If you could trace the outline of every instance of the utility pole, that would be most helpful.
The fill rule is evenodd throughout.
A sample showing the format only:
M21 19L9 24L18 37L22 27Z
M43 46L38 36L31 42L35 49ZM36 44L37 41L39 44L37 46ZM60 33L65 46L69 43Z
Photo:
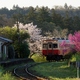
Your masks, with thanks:
M18 18L16 23L17 25L17 33L19 33L19 23Z
M18 18L16 23L17 25L17 30L18 40L20 44L20 34L19 27L19 23Z
M76 62L77 72L77 76L78 80L80 80L79 78L79 74L80 62L78 61Z

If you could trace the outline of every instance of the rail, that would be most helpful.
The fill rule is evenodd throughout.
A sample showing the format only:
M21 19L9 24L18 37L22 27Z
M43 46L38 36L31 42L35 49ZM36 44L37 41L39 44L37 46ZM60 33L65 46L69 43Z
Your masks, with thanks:
M28 69L31 67L38 65L40 63L33 63L35 64L27 65L29 64L22 66L18 67L14 69L14 73L15 75L23 80L48 80L48 79L41 77L38 76L31 73L31 71L30 73ZM25 75L22 75L23 74Z

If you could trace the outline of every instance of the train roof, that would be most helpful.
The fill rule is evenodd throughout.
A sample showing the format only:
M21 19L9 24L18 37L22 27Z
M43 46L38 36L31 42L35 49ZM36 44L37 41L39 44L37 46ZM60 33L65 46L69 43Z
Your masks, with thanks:
M60 39L57 38L53 39L47 39L43 40L43 42L47 41L46 42L52 41L50 42L56 41L60 43L64 41L67 43L70 43L70 40L66 39Z
M59 43L60 41L60 43L64 41L68 43L71 41L69 40L58 40Z

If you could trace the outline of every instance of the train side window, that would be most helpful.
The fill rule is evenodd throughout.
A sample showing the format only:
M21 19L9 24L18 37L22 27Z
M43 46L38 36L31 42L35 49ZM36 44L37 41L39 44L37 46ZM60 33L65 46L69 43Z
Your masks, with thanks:
M53 48L58 48L58 44L53 44Z
M47 48L47 44L43 44L43 48Z

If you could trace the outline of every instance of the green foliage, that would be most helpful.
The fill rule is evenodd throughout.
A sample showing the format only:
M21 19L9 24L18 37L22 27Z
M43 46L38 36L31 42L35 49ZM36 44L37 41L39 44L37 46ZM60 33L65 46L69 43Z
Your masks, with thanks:
M71 53L69 53L66 55L64 55L64 59L68 62L66 63L69 64L71 58L73 54L74 53L69 52Z
M47 22L43 22L41 27L42 31L42 35L43 34L49 35L47 34L45 33L48 32L52 33L54 29L56 26L55 24L50 22L51 23Z
M8 72L4 74L3 74L1 78L0 76L0 80L18 80L16 78L11 75L12 74Z
M70 60L72 62L76 61L80 61L80 53L77 53L73 55Z
M29 38L29 34L26 32L20 31L19 35L17 32L17 28L11 28L7 26L3 28L0 28L0 36L6 37L14 41L15 44L16 40L18 40L19 36L21 41L21 42L28 38Z
M21 8L17 5L18 6L13 6L13 9L9 10L5 7L5 8L0 9L0 27L2 27L7 26L7 25L12 27L14 23L18 21L23 23L26 24L32 22L37 25L38 25L39 28L43 27L47 27L45 26L47 25L43 26L43 24L41 23L47 22L51 22L57 26L59 26L63 29L67 29L66 28L68 29L70 33L74 32L76 28L76 32L78 30L80 30L80 22L79 24L80 18L80 14L79 16L80 10L77 8L73 9L75 8L71 6L66 6L66 5L63 7L55 6L55 8L50 9L47 7L38 7L38 6L35 8L31 6L29 7L25 7ZM47 29L48 30L50 27L47 28ZM45 29L43 28L41 29L44 29L45 32Z
M0 27L2 27L7 26L7 25L11 27L13 25L13 21L10 16L8 19L6 12L9 10L7 9L8 10L4 9L3 9L5 13L3 14L4 13L1 14L0 15ZM1 10L0 12L1 13Z
M61 26L62 28L62 22L63 24L62 20L62 16L60 14L56 13L57 12L53 9L50 11L52 12L51 17L52 22L56 24L57 26Z
M21 44L20 43L18 50L19 48L19 53L21 58L27 58L29 56L30 52L28 44L25 42Z
M5 70L3 69L4 68L0 66L0 80L18 80L16 78L11 75L13 74L9 72L5 72Z
M50 22L50 18L48 10L48 8L43 7L38 10L37 21L40 22Z
M14 47L11 45L9 45L8 48L8 58L11 59L15 58L15 54Z
M4 69L1 65L0 67L0 76L3 72L4 74Z
M46 62L46 57L38 53L35 53L31 58L36 62Z
M74 53L69 52L71 53L69 53L63 57L65 58L63 59L67 59L67 60L71 59L71 58L73 54Z
M25 43L26 47L25 46L23 46L23 43L25 41L25 39L29 38L29 34L27 32L20 31L18 35L17 30L16 28L11 28L7 26L8 27L0 28L0 36L6 37L7 38L11 39L13 41L13 46L14 46L14 48L16 50L17 53L15 55L19 55L17 56L17 59L18 57L23 57L23 56L20 55L24 55L24 52L23 51L26 51L25 53L28 51L29 52L29 47L28 47L28 44L27 45ZM11 59L12 56L14 56L14 53L10 51L13 48L9 47L10 48L9 51L10 51L10 55L9 55ZM25 47L26 50L22 50L22 47L23 47L23 49L24 49L24 47ZM28 57L29 53L27 54L27 56L24 56L24 57ZM20 50L21 49L21 51ZM20 48L20 49L19 48ZM26 50L27 50L27 51Z
M29 7L29 11L25 17L27 19L23 21L25 22L23 23L29 23L34 22L34 24L36 20L36 16L35 9L33 7Z
M75 62L76 60L76 59L75 55L73 55L70 60L70 62Z

